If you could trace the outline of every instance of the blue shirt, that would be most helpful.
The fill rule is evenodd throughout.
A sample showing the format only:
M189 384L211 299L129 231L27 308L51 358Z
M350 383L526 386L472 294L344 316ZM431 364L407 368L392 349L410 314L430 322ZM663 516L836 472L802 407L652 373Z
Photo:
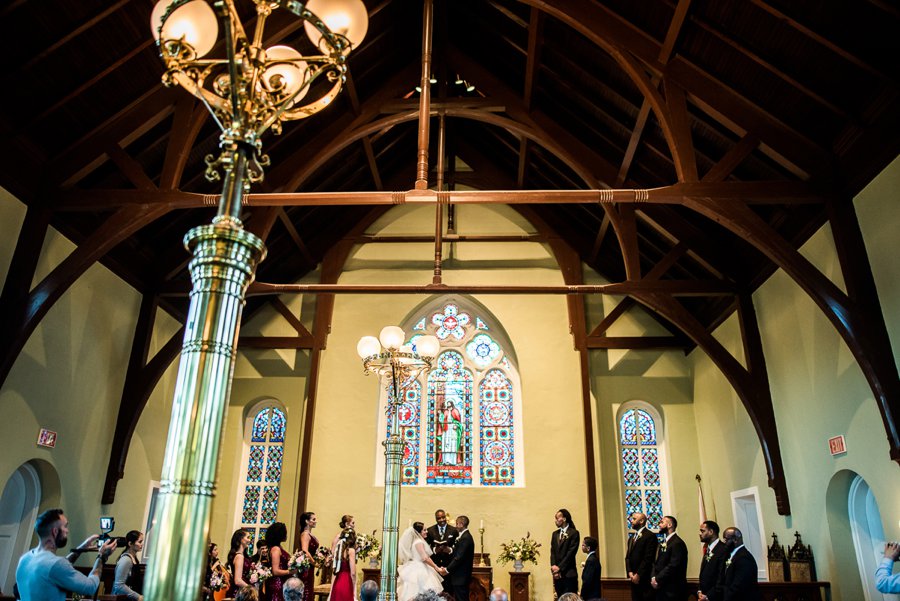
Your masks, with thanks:
M881 562L875 573L875 582L877 590L882 593L900 593L900 573L892 575L893 561L889 557L884 557Z
M76 570L68 560L42 548L36 548L27 552L20 558L16 572L16 580L22 601L65 601L67 591L82 595L93 595L99 587L99 577L94 574L86 576Z

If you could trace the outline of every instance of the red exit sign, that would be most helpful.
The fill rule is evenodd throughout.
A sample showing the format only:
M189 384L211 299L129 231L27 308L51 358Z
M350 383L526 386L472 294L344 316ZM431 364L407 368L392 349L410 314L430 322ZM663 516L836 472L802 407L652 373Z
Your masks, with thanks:
M846 446L845 439L843 435L839 435L831 438L828 441L830 452L832 456L842 454L847 452Z

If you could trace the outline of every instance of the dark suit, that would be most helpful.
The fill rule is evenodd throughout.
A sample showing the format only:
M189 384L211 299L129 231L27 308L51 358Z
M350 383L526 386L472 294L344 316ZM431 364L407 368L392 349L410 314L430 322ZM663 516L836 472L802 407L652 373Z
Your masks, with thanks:
M645 528L638 533L633 534L629 539L625 561L626 565L626 573L635 573L639 575L639 584L631 584L632 601L652 601L655 597L655 591L652 587L650 581L658 545L656 534Z
M688 551L685 542L676 534L672 534L664 544L660 545L659 550L652 574L657 583L656 596L657 601L683 601L687 598L686 577Z
M446 568L450 574L446 577L450 582L453 594L457 601L469 601L469 593L474 557L474 540L467 529L458 536L450 562Z
M445 567L450 563L454 546L459 535L458 530L453 526L449 524L445 524L443 535L441 533L438 525L436 524L426 529L426 541L434 552L431 558L438 567ZM453 593L449 582L446 578L443 583L445 591ZM438 551L437 544L440 540L444 542L442 550Z
M558 595L568 592L578 593L578 576L576 566L576 555L580 545L580 534L571 524L566 531L565 537L561 537L561 531L558 529L553 532L551 536L550 563L559 568L559 578L554 578L554 587Z
M758 573L757 564L753 556L746 548L742 547L734 554L729 565L727 554L721 581L722 601L758 601L759 595L757 583Z
M581 597L584 601L588 601L601 598L601 574L602 570L600 562L596 552L590 553L585 561L582 576L582 582Z
M708 559L705 555L701 562L701 567L699 578L698 589L712 601L720 601L722 597L722 592L718 586L722 575L722 571L729 554L723 542L719 541L713 548Z

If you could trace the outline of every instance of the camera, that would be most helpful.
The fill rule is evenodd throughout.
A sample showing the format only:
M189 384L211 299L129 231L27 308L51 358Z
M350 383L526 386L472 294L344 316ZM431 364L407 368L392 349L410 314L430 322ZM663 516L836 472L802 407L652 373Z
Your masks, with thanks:
M101 532L98 541L98 549L104 545L108 540L115 539L116 541L117 547L122 548L127 544L125 537L117 537L110 535L115 526L115 521L114 517L108 516L104 516L100 518L100 528Z

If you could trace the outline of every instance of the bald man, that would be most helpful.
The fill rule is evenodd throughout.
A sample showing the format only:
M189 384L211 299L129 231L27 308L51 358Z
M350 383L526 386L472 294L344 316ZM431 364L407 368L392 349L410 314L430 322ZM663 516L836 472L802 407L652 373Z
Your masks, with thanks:
M625 561L627 578L631 581L631 593L633 601L654 601L656 594L651 585L652 571L658 548L658 540L655 534L647 528L647 517L643 513L635 512L629 519L631 527L634 532L629 536Z
M491 591L489 598L489 601L509 601L509 596L507 592L503 589L499 587Z
M756 560L744 545L741 531L735 527L731 527L724 530L723 541L726 549L729 554L726 560L722 580L722 601L757 601L759 595L757 583L758 573Z

